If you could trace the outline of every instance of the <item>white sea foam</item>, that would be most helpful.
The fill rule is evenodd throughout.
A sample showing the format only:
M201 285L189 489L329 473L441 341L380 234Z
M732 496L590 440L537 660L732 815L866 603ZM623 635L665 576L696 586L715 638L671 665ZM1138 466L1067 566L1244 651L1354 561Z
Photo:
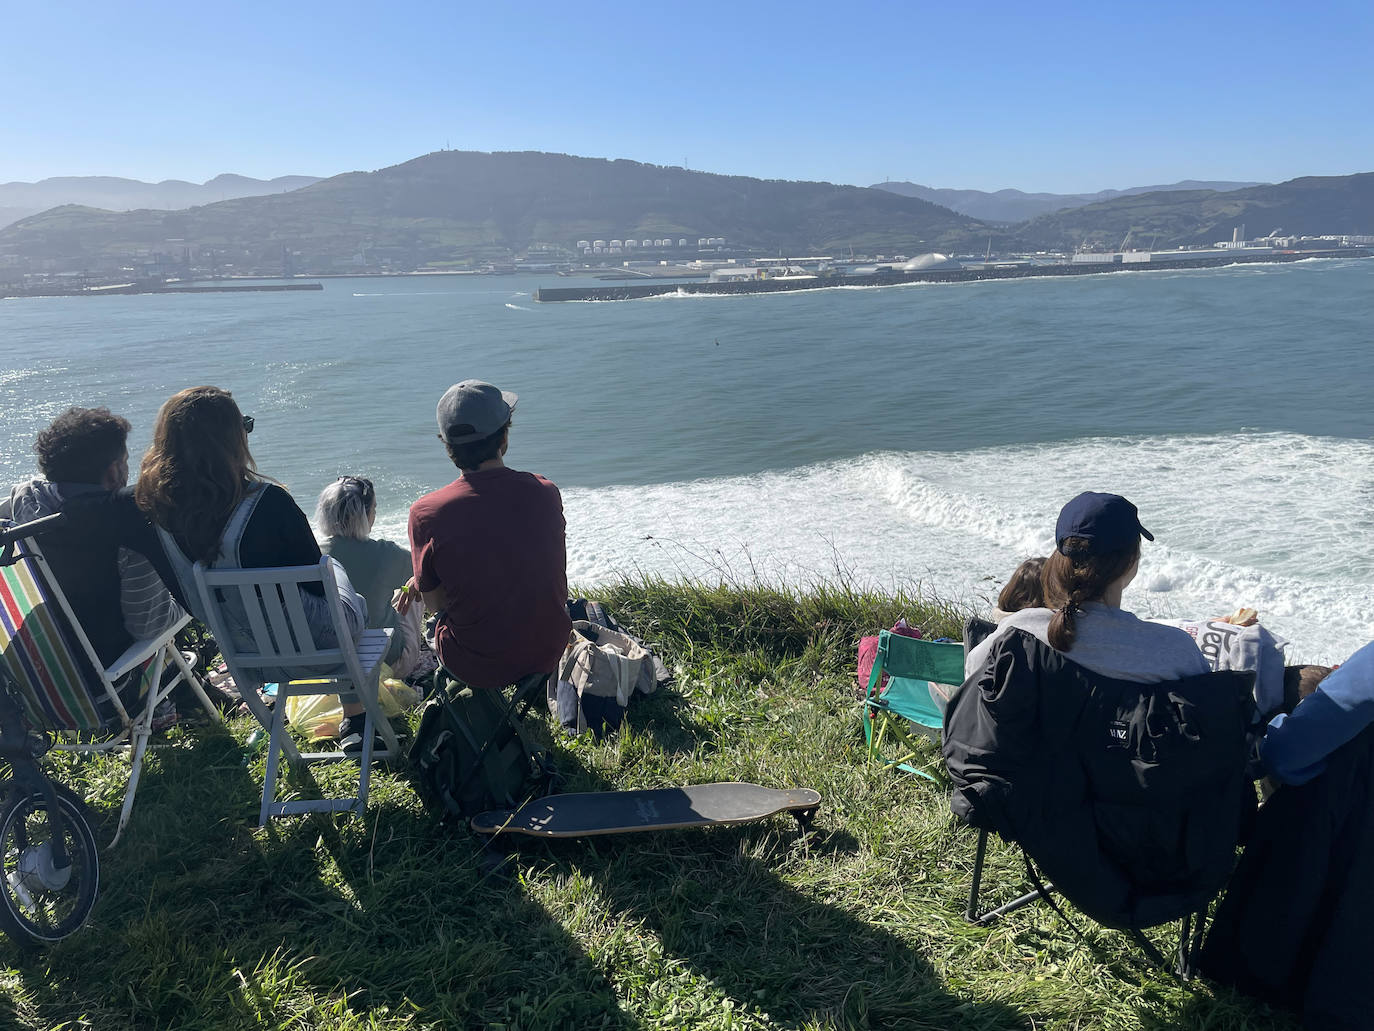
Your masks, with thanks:
M506 302L504 306L508 309L522 311L533 311L534 309L508 302Z
M655 485L565 489L570 582L586 585L640 572L717 581L813 582L842 576L876 588L915 587L974 607L987 605L1020 559L1051 550L1054 519L1063 502L1084 488L1120 492L1135 501L1157 541L1146 546L1139 577L1126 594L1126 605L1141 615L1176 618L1218 616L1244 604L1259 609L1266 625L1291 642L1289 660L1338 661L1374 636L1374 557L1369 546L1374 443L1255 432L1221 437L1095 438L1059 444L989 448L955 453L882 453L783 472Z

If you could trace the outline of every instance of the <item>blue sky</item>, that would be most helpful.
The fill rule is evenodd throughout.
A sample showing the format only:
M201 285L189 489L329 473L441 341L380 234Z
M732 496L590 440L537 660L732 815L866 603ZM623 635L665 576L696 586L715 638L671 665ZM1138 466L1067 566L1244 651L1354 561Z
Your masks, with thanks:
M1267 180L1374 170L1373 3L1234 3L1053 3L809 2L777 3L381 3L22 3L0 0L0 181L92 174L201 181L226 170L259 177L376 169L437 149L542 150L637 160L733 174L867 184L890 178L948 187L1074 192L1197 179Z

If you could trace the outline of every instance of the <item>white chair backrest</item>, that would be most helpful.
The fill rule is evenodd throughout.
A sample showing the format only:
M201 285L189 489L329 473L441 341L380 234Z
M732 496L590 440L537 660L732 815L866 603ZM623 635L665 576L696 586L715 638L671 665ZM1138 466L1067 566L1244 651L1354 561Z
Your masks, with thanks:
M330 675L347 676L356 683L364 682L356 650L339 598L331 561L324 556L319 563L306 566L247 569L212 569L196 563L193 574L210 628L236 681L242 673L260 684L263 679L277 679L280 673L264 678L260 671L290 669L304 679L328 667L333 669ZM323 648L315 638L302 601L301 588L309 584L321 584L329 610L337 643Z

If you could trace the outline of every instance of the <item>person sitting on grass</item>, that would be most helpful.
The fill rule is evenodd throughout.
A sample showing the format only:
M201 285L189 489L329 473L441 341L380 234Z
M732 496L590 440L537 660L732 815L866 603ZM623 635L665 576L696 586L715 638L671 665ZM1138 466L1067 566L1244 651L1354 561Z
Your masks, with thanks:
M324 488L319 497L316 509L316 526L324 536L320 543L321 550L343 566L355 588L367 600L368 628L391 628L394 632L384 660L396 677L405 677L415 665L420 646L418 621L400 618L392 603L393 593L405 586L413 572L410 551L390 541L369 537L377 515L376 493L371 480L346 474Z

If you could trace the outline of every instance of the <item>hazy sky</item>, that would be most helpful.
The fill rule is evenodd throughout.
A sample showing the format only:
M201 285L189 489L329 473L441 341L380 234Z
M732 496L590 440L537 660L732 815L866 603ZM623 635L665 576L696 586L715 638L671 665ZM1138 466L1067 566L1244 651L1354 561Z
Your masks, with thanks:
M1019 2L702 2L633 4L601 2L290 3L0 2L0 181L97 174L200 181L226 171L261 177L376 169L437 149L540 150L672 164L716 172L866 185L889 178L949 187L1075 192L1195 179L1279 179L1374 170L1374 4L1367 2Z

